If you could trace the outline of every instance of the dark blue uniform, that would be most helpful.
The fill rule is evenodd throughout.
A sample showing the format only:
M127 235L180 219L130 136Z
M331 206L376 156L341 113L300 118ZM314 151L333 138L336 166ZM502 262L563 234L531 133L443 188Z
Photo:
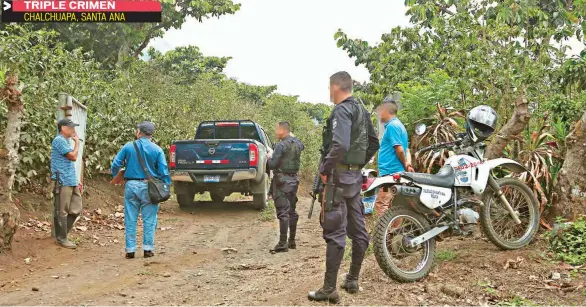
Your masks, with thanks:
M328 128L331 134L331 143L330 148L323 162L320 166L320 173L325 176L333 173L335 186L343 190L340 203L335 203L330 211L326 211L322 207L321 222L323 230L323 237L327 243L326 256L326 271L324 281L324 287L318 291L309 293L310 299L320 300L332 294L336 288L337 274L343 257L347 235L352 241L352 259L350 272L347 277L357 281L360 269L370 238L365 226L364 213L364 207L360 195L362 180L361 169L374 155L379 148L379 141L369 114L364 107L356 102L352 96L335 106L335 107L328 121ZM361 157L359 163L356 163L356 157ZM353 159L356 164L348 164ZM356 147L356 143L363 145Z
M268 161L269 167L274 173L273 181L271 185L271 189L280 226L280 237L279 244L271 251L287 251L288 248L296 249L295 240L297 224L299 217L296 211L296 205L298 200L297 195L299 180L297 175L300 165L300 155L304 147L303 143L297 138L291 136L287 136L275 145L275 149L273 155ZM289 229L289 238L287 243L287 233Z

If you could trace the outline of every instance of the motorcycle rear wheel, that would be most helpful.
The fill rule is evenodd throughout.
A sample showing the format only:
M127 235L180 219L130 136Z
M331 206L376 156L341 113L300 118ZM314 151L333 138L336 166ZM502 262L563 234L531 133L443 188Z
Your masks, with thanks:
M484 205L480 211L480 218L482 230L489 240L498 247L505 250L512 250L521 248L529 244L534 238L538 230L540 218L538 201L528 186L516 179L512 178L500 178L497 182L510 204L517 213L522 223L518 225L514 222L510 215L492 189L488 188L483 196ZM506 236L516 230L522 231L522 235L516 240L512 240ZM502 222L496 218L500 216L504 218ZM515 191L519 195L514 195Z
M414 210L399 205L395 205L385 212L382 217L378 220L373 233L373 244L375 257L379 265L385 274L392 279L403 283L419 281L427 276L431 270L435 261L436 253L436 243L434 238L424 242L416 248L406 248L403 244L405 238L411 239L424 233L430 229L430 224L424 216ZM405 270L400 267L401 262L404 262L421 250L423 251L423 259L417 264L413 270ZM415 231L412 235L399 233L401 229L409 225L404 221L409 221Z

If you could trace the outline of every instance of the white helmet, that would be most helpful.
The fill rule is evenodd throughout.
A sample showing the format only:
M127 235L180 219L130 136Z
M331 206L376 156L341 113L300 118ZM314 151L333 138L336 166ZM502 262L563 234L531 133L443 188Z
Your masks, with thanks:
M495 130L497 123L497 118L498 116L495 110L488 106L484 105L480 105L470 110L468 114L467 119L466 131L468 135L473 142L480 142L486 140Z

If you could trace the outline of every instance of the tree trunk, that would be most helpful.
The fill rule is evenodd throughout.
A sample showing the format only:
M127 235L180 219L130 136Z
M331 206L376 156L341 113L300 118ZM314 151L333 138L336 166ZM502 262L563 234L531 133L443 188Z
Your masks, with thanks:
M504 150L508 143L521 133L528 123L530 119L530 115L528 107L528 102L522 94L515 101L515 105L512 116L506 124L501 128L488 147L485 154L485 158L492 159L502 157Z
M7 120L7 127L3 139L3 145L0 149L0 253L11 248L12 238L17 229L20 212L12 200L12 191L15 178L15 174L19 161L18 153L20 136L20 131L24 114L24 105L21 98L21 91L17 88L18 80L17 76L13 74L9 74L6 79L6 83L0 92L0 101L5 101L8 107Z
M557 179L556 190L558 197L558 201L553 208L556 216L562 216L567 218L574 219L579 215L586 215L586 118L586 111L582 117L576 124L574 130L566 137L566 154L564 162Z

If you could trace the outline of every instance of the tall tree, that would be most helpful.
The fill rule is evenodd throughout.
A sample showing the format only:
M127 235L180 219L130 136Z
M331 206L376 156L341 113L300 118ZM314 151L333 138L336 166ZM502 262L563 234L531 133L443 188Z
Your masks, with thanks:
M182 84L192 84L197 78L203 74L209 74L224 78L224 75L221 75L231 57L226 57L204 56L196 46L181 46L162 54L151 48L148 52L151 63L169 75L176 82Z
M575 35L581 35L581 26L573 16L575 8L564 1L512 0L406 0L407 14L415 26L411 28L397 28L382 36L382 43L376 46L370 46L365 42L358 39L350 39L341 31L335 34L339 46L356 58L356 64L364 64L370 72L372 85L368 88L381 98L398 89L399 83L410 80L426 80L432 72L441 69L457 82L460 92L460 101L453 102L464 106L485 103L490 104L509 120L496 136L500 141L493 142L487 153L492 157L501 155L508 142L519 134L529 121L529 105L537 106L545 100L544 95L556 91L554 68L560 65L565 58L565 39Z
M5 250L11 248L12 239L18 225L18 221L20 214L18 209L13 202L11 193L14 185L15 174L19 163L19 155L18 155L20 136L20 132L24 115L24 104L21 97L21 93L19 87L18 77L15 72L9 71L2 80L4 84L0 91L0 103L6 103L8 111L7 116L7 125L4 134L0 139L2 140L0 150L0 253Z
M576 124L572 132L567 136L565 144L567 149L565 159L561 170L558 176L558 180L556 186L556 191L559 197L559 202L555 205L556 211L553 215L559 215L575 219L579 214L586 215L586 158L586 120L586 111L582 117Z

